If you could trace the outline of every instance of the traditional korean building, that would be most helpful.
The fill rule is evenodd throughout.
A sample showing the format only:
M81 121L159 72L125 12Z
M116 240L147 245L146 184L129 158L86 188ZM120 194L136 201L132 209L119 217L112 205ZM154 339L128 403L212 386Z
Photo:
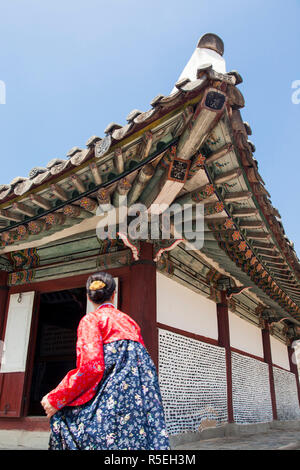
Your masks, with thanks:
M293 358L293 344L300 336L300 265L292 244L285 234L279 214L259 173L249 124L243 121L241 110L246 103L238 85L243 81L238 71L226 71L223 41L214 34L207 34L201 38L190 60L169 96L156 95L147 111L132 110L125 125L109 123L102 137L94 136L87 141L86 148L72 148L64 159L54 159L44 166L33 168L27 177L16 177L11 183L0 186L0 334L4 344L0 378L0 430L48 430L48 421L40 404L41 397L57 385L66 372L75 366L76 331L80 318L87 312L85 283L89 274L101 270L111 272L118 282L118 307L130 315L140 324L147 347L158 368L168 429L171 436L204 429L208 422L217 427L228 423L247 424L300 419L300 392L297 366ZM129 208L140 202L150 210L157 204L166 206L203 203L203 244L191 247L187 236L177 238L171 218L171 238L162 239L161 214L158 220L156 239L149 235L136 240L118 228L118 237L103 240L96 235L102 210L109 204L121 212L122 196L126 196Z

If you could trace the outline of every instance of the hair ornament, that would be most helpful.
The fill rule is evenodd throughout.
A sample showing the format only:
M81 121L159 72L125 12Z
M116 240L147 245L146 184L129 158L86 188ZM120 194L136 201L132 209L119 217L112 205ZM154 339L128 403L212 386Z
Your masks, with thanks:
M102 281L93 281L89 287L89 290L95 291L101 289L107 285Z

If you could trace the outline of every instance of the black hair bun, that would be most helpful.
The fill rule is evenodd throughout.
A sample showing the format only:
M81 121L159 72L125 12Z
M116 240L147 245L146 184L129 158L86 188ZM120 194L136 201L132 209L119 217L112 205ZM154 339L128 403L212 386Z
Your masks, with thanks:
M86 285L87 293L91 301L96 304L100 304L110 299L116 288L116 284L114 279L109 273L103 272L99 272L90 276L87 281ZM96 281L100 281L99 284L100 288L94 289L90 289L91 285ZM98 284L93 284L96 285Z

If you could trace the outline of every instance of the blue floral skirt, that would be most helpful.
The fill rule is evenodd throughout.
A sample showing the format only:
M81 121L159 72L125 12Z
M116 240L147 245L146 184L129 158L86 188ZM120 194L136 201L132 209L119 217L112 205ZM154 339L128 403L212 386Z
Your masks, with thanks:
M66 406L53 415L50 420L51 432L48 450L169 450L170 446L165 424L164 414L157 374L153 361L145 348L140 343L130 340L120 340L104 345L105 372L97 390L96 396L84 405L71 407Z

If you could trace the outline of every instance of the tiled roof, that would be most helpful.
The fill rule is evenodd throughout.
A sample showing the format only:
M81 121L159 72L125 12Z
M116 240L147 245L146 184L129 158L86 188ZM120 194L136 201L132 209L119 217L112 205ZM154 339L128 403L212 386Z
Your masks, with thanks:
M135 133L149 124L182 104L195 96L206 83L206 79L204 78L192 82L187 79L182 83L177 84L178 91L171 95L166 96L160 95L155 97L150 103L151 108L144 112L135 109L128 114L127 118L127 122L124 126L114 123L110 123L103 132L108 136L111 136L112 142L112 146ZM44 167L36 167L30 170L27 177L16 176L9 184L4 184L0 185L0 203L16 196L20 196L24 194L28 191L51 179L51 177L63 174L65 170L77 167L83 163L87 158L92 158L92 154L85 149L81 149L77 147L73 147L70 151L67 152L66 159L53 159ZM87 140L86 145L88 149L93 147L96 142L105 139L105 137L92 136Z

